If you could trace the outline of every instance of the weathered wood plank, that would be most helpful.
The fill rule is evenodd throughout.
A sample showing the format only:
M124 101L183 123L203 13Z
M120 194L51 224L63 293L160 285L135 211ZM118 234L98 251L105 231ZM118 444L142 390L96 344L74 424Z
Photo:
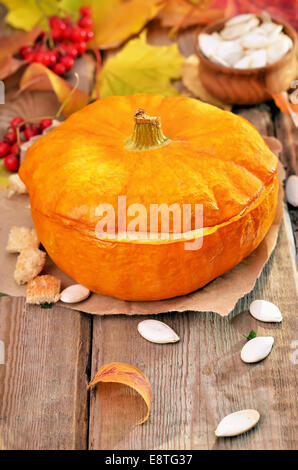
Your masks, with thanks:
M85 449L87 442L87 395L85 389L87 381L86 370L88 363L90 340L90 320L88 316L67 309L57 308L47 309L25 306L23 299L4 297L0 298L0 340L4 342L5 350L4 364L0 365L0 449Z

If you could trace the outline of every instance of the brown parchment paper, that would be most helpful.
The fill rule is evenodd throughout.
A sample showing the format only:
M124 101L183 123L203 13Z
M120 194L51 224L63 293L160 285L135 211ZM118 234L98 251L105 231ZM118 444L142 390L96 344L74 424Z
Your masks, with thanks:
M185 311L214 312L222 316L228 315L233 309L238 300L253 289L256 281L274 249L277 240L279 227L282 216L282 205L283 193L282 186L280 183L278 207L274 221L264 240L254 252L233 269L201 289L188 295L166 300L158 301L138 302L124 301L103 295L93 294L86 300L77 304L65 304L59 301L58 305L91 314L102 315L122 314L131 315L145 315L176 311L181 312ZM13 276L16 263L17 255L7 253L5 249L10 229L12 225L33 227L30 211L29 199L27 195L14 196L8 200L7 192L1 191L0 196L0 292L17 297L26 296L26 286L18 286L15 282ZM48 256L43 273L51 274L61 279L62 289L74 283L74 281L56 267ZM268 138L267 143L277 154L281 149L280 142L273 138ZM284 174L283 167L279 163L279 181L283 180Z

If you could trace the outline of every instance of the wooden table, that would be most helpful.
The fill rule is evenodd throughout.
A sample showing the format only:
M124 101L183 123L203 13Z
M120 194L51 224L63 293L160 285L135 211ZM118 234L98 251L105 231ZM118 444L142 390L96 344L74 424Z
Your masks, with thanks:
M60 307L45 310L35 306L26 306L23 298L0 298L0 339L5 345L5 361L0 367L0 449L263 449L294 449L297 445L297 428L294 423L297 410L297 374L298 348L296 315L297 311L297 290L294 277L294 261L291 257L291 229L286 215L282 223L277 247L256 285L254 291L238 302L233 312L225 319L215 314L190 312L162 314L158 318L171 326L181 336L181 342L171 345L158 345L147 342L137 334L138 317L115 316L105 317L91 316ZM119 361L133 364L143 370L150 380L153 388L153 403L149 421L140 427L135 424L145 411L142 399L127 387L114 384L103 384L88 394L85 386L101 365L112 361ZM234 110L255 124L262 134L275 135L281 139L284 145L283 160L292 174L297 152L297 137L288 116L280 115L271 104ZM214 433L217 424L226 414L244 408L259 409L261 419L257 427L250 432L236 438L216 439ZM252 328L260 335L274 335L275 343L272 353L265 361L254 365L244 364L240 358L240 351L245 341L242 334L247 334ZM250 302L258 297L277 303L284 316L283 324L267 324L256 321L247 313ZM188 56L193 50L192 34L187 32L179 36L180 49ZM165 36L150 35L152 43L166 42Z

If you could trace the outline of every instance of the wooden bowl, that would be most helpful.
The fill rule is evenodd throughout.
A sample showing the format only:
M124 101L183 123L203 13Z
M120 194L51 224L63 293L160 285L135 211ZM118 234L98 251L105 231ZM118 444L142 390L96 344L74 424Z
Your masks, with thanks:
M218 64L210 61L199 48L198 38L199 34L217 32L222 29L227 19L224 19L213 23L195 33L195 47L196 53L199 58L199 72L201 80L205 88L213 95L226 103L237 104L257 104L270 99L272 93L277 93L289 89L297 74L297 35L294 29L288 24L282 21L273 20L274 22L282 25L286 34L293 40L293 46L280 60L273 64L261 68L247 69L236 69Z

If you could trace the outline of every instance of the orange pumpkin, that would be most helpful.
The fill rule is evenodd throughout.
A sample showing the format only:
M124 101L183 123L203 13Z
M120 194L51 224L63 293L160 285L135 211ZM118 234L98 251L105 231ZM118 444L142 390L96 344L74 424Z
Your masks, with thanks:
M96 102L74 114L54 130L36 142L29 150L19 173L29 192L33 219L38 236L52 259L61 270L94 292L129 300L158 300L186 294L198 289L232 268L251 253L261 242L273 221L278 194L277 160L255 128L240 117L190 98L140 94L126 97L109 97ZM148 221L152 205L190 205L189 226L181 235L174 224L174 215L170 212L168 238L161 219L148 236ZM184 242L197 240L201 232L196 229L195 204L203 206L203 242L200 249L189 249ZM107 227L113 227L111 213L103 210L108 205L115 210L115 234L98 235L98 223L107 217ZM118 196L126 196L126 207L133 208L126 218L127 230L119 221ZM129 237L130 223L138 216L138 237Z

